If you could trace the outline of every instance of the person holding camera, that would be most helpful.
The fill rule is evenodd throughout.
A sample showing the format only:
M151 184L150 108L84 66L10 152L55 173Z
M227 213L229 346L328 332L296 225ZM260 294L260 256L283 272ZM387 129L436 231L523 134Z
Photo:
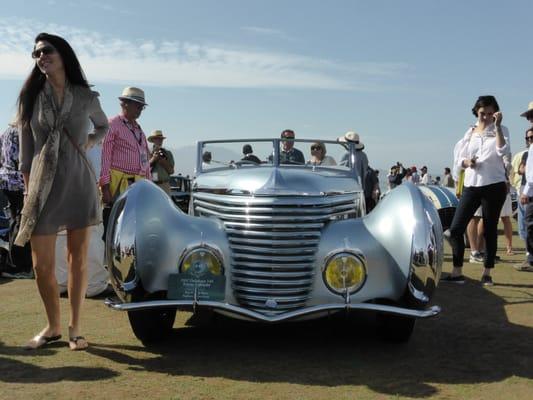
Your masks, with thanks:
M453 272L442 280L462 284L465 280L462 271L465 247L464 232L479 206L481 206L484 229L484 236L486 249L484 259L484 269L481 279L482 286L492 285L491 271L494 267L497 248L497 226L501 210L507 195L507 174L504 161L510 154L509 132L502 124L502 114L499 110L499 106L494 96L479 96L472 110L473 114L477 117L477 123L469 129L464 136L457 144L454 151L454 167L458 169L464 169L464 188L449 231L449 237L452 248L453 260Z
M170 177L174 172L174 161L172 153L169 150L162 148L163 140L166 139L161 130L156 130L146 139L150 142L154 144L153 145L150 162L152 181L164 190L170 196L170 182L169 184Z
M407 172L407 171L400 162L397 162L395 166L394 164L390 169L390 171L387 177L388 181L388 186L389 190L391 190L402 183L402 179L406 176Z

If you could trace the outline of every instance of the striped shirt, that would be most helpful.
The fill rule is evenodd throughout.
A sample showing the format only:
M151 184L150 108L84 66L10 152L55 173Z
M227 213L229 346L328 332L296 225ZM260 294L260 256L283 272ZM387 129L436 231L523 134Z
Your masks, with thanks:
M150 173L149 158L150 154L147 141L144 133L139 125L135 121L133 124L128 121L121 115L117 115L109 120L109 130L103 141L102 152L102 161L100 177L100 185L102 186L110 183L110 169L115 169L129 174L145 176L149 180L151 177Z

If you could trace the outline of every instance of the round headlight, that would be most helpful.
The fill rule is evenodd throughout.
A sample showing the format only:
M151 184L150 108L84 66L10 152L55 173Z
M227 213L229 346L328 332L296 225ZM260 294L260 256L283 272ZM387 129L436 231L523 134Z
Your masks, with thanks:
M195 276L201 276L208 272L214 275L218 276L223 274L223 270L222 263L217 255L211 250L203 247L192 250L185 255L181 264L180 271L183 273L188 271Z
M363 260L357 255L347 252L342 252L332 256L327 260L323 275L324 280L328 288L332 291L338 294L353 293L360 289L366 280L366 269Z

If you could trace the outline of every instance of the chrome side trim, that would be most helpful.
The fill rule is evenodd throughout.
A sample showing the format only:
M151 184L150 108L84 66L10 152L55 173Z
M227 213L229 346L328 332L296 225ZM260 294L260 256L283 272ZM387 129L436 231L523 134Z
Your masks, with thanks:
M423 310L418 310L405 308L394 306L367 303L351 304L327 304L309 307L287 312L280 315L268 315L225 303L214 302L210 301L199 301L194 304L194 301L174 300L163 300L133 303L120 303L116 302L111 299L106 299L105 304L112 309L123 311L130 311L162 307L181 307L193 309L193 307L202 307L223 310L238 316L244 317L252 320L272 323L291 320L305 315L309 315L326 311L359 310L366 310L417 318L426 318L435 316L440 313L441 309L439 306L435 305Z

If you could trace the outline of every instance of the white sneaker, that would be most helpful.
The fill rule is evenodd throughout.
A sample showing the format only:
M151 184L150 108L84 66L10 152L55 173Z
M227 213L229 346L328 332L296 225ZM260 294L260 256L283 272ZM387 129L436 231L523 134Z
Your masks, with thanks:
M518 271L527 272L533 272L533 267L526 259L523 263L512 266Z
M483 264L484 260L484 257L478 252L472 252L470 256L469 261L470 263Z

